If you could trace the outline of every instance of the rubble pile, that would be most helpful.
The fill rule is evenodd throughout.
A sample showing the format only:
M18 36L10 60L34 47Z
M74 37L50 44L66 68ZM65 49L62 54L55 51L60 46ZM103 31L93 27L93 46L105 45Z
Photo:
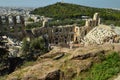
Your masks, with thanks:
M116 32L116 30L115 26L114 28L110 26L101 25L99 26L98 26L94 28L85 36L83 41L85 45L96 44L102 44L106 42L108 42L113 43L115 39L115 38L119 36L118 32L118 28ZM120 33L120 30L119 31Z

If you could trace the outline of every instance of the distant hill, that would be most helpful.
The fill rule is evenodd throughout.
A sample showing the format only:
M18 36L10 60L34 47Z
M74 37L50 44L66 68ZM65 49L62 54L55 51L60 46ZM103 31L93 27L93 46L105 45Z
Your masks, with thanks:
M120 26L120 10L116 10L110 9L100 8L88 7L74 4L64 3L59 2L51 5L49 5L45 7L36 8L35 10L31 12L33 14L37 14L43 16L51 17L55 19L60 19L58 20L63 19L67 19L65 18L70 19L77 19L82 17L80 16L86 15L92 17L95 12L101 13L100 14L100 15L103 21L106 20L108 20L104 22L107 24L114 24Z

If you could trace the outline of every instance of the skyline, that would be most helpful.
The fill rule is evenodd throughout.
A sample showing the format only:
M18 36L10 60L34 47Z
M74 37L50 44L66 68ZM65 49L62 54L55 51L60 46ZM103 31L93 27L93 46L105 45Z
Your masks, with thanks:
M51 1L46 0L42 1L44 0L3 0L5 1L1 0L0 1L0 7L33 7L34 8L41 7L56 3L56 2L60 2L63 0L49 0ZM120 1L118 0L113 0L115 1L111 0L108 1L104 0L98 0L100 1L96 0L78 0L80 1L76 0L64 0L65 3L71 3L81 5L94 7L105 8L119 8L120 10L120 4L119 6Z

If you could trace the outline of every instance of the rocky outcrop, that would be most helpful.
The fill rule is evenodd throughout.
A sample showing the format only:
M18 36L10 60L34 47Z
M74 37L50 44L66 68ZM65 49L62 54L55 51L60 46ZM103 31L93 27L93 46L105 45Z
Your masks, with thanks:
M28 75L22 78L22 80L60 80L60 70L54 70L56 71L49 72L46 76L41 78L37 78L37 77L32 75ZM14 77L14 79L15 79L15 78Z
M108 53L108 52L115 51L120 51L118 47L120 46L120 44L105 44L103 45L91 46L79 48L70 50L71 49L61 49L61 52L65 52L64 56L61 57L62 54L56 54L59 53L59 48L58 50L54 49L48 53L44 55L41 56L38 60L33 66L29 66L25 68L18 70L9 75L8 76L6 80L24 80L70 80L77 75L78 75L87 70L95 63L101 62ZM59 58L60 56L60 59L54 60L55 57ZM52 53L52 57L51 55Z
M45 79L46 80L60 80L60 70L55 70L57 71L54 71L50 73L48 73Z
M92 52L88 52L83 54L72 55L71 58L71 59L78 60L83 60L91 57L95 57L99 55L100 54L104 54L104 50L96 50Z
M98 26L94 28L85 36L83 42L86 44L84 45L97 44L102 44L110 42L108 43L114 43L115 42L119 43L120 39L118 36L120 36L120 29L117 29L115 26L114 28L110 26L103 25L99 25L101 26Z

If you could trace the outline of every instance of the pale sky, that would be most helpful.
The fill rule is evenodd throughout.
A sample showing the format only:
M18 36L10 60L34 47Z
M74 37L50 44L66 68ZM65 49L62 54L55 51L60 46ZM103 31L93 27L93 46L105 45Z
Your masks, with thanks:
M5 6L10 7L40 7L44 6L58 2L63 1L61 0L0 0L0 6L4 6L5 8ZM90 6L94 7L98 7L107 8L105 7L110 8L120 8L120 0L64 0L64 2L77 4L82 5Z

